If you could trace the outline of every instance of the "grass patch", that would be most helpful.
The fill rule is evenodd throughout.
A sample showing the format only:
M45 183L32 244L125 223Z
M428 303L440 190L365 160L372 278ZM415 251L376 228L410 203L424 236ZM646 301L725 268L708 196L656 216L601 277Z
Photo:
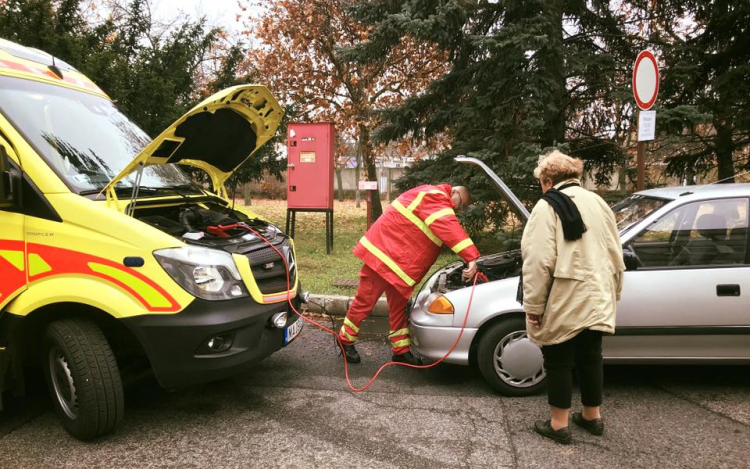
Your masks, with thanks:
M362 263L351 251L366 230L366 207L363 200L360 208L356 208L354 201L336 202L334 206L334 250L327 256L325 246L325 214L298 212L296 216L295 243L300 276L304 289L313 293L352 296L356 293L355 289L333 286L332 282L339 279L348 280L357 280ZM257 199L247 208L283 229L286 223L286 201L278 200L263 200ZM437 261L432 267L426 278L439 268L460 258L449 250L443 249ZM489 236L478 243L481 253L497 252L495 237ZM384 202L385 209L388 202Z

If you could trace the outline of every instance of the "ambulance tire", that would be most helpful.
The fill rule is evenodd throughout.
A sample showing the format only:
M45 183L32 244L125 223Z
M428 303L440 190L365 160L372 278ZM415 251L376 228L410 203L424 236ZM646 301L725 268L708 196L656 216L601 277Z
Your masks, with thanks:
M518 397L535 395L540 393L546 386L546 382L541 349L526 337L525 318L521 316L512 316L495 323L481 336L477 351L477 363L482 375L490 386L497 392L505 396Z
M124 392L116 359L105 336L95 324L85 320L70 318L50 323L45 331L44 342L43 367L47 385L54 403L56 413L69 433L80 440L90 440L110 432L123 420L124 408Z

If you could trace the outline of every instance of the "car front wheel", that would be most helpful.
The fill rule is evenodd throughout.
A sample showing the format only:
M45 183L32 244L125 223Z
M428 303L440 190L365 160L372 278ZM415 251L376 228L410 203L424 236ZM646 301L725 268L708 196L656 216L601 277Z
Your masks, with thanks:
M477 352L477 359L479 368L483 376L490 386L498 392L507 396L527 396L539 393L544 387L546 374L544 369L541 348L527 337L524 317L511 317L496 323L481 337Z
M56 412L68 432L78 439L89 440L112 431L123 418L124 410L124 395L119 370L113 353L105 336L97 326L90 322L78 319L64 319L49 324L45 332L44 343L43 365L46 381L54 402Z

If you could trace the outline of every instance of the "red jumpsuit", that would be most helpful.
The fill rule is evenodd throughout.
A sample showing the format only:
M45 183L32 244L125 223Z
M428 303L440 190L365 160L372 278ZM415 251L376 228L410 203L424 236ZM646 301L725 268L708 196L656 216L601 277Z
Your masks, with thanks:
M441 247L445 244L467 262L473 261L479 257L479 252L460 224L454 212L450 197L451 186L446 183L437 186L423 185L403 193L388 208L359 241L352 252L365 263L359 274L360 279L358 291L348 311L339 335L345 345L353 344L357 339L361 323L369 314L382 293L386 292L389 309L391 343L394 354L399 355L410 351L410 341L405 308L416 284L421 280L438 257Z

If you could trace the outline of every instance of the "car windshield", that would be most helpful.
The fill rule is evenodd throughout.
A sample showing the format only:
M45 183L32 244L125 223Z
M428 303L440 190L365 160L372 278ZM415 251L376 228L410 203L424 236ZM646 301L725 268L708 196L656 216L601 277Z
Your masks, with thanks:
M670 201L670 200L651 197L635 194L619 202L612 207L616 220L618 229L622 235L640 221Z
M144 132L125 116L107 99L84 92L63 87L10 77L0 77L0 112L8 119L73 191L80 193L100 190L129 163L151 140ZM158 189L176 187L184 188L191 186L191 181L184 171L174 164L149 166L144 169L140 186ZM117 188L132 188L135 178L134 173L118 183Z

